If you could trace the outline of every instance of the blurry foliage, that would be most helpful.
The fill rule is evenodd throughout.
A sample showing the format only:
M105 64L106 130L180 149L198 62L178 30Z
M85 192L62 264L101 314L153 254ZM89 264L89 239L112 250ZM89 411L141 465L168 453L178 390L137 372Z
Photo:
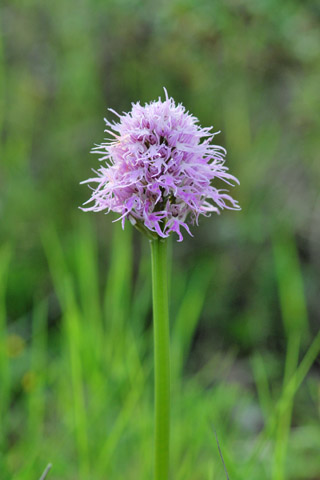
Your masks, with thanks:
M6 346L14 357L23 346L47 315L53 340L48 354L57 357L60 329L67 340L78 322L65 325L65 318L79 319L79 309L98 322L102 312L120 334L129 310L136 322L132 327L135 335L148 334L150 318L149 261L144 252L148 242L135 233L130 241L121 238L111 221L111 216L83 214L78 208L89 196L89 190L79 184L98 163L98 158L88 154L92 146L103 139L103 116L113 117L106 107L127 111L132 101L149 101L163 94L162 87L199 118L200 123L222 131L217 141L228 148L228 166L242 183L233 192L243 208L241 213L227 212L203 221L193 232L195 236L173 246L172 311L178 316L175 328L182 344L174 343L177 377L190 348L187 372L199 375L201 386L211 385L210 363L225 362L222 372L230 371L243 386L251 386L245 359L252 360L261 407L267 417L275 397L286 385L284 354L286 349L286 369L293 372L319 326L320 230L320 135L319 87L320 83L320 7L316 1L280 0L229 0L222 2L207 0L169 0L158 2L131 0L75 0L47 2L36 0L2 0L0 8L0 217L0 242L10 244L11 260L6 282L6 305L0 313L8 318L9 337ZM319 399L315 382L302 392L292 412L293 419L300 424L287 448L293 459L307 438L312 451L314 434L311 426ZM23 360L12 373L13 399L19 398L22 391L42 391L41 376L33 369L26 373ZM273 466L273 479L281 480L281 468L293 400L289 393L284 400L289 409L274 440L280 447ZM80 467L85 473L90 452L84 436L87 426L81 423L82 400L75 407L77 447L83 461ZM129 413L137 400L128 396L128 388L117 384L124 377L119 361L114 374L115 398L108 405L112 410L120 400L127 403ZM75 350L71 350L73 387L75 392L92 367L90 355L82 345L87 373L79 371ZM128 289L128 276L133 279L132 298L127 298L118 328L115 316ZM242 405L236 420L242 433L256 424L247 418ZM51 257L51 268L64 283L54 294L46 256ZM38 425L42 425L43 406L40 394L33 397ZM45 380L51 389L64 360L51 368ZM191 382L183 409L200 393ZM230 436L229 444L245 454L250 448ZM184 478L194 459L188 455L177 478ZM9 419L9 431L17 432L22 413ZM292 478L304 478L301 466L292 461ZM34 317L34 302L40 305L44 298L49 307ZM119 242L130 250L115 258L112 253ZM62 378L58 396L63 404L68 386ZM3 382L8 382L8 361L2 360ZM0 272L6 272L8 254L1 256ZM217 412L222 415L225 398L217 397ZM13 465L22 460L16 449L9 458ZM55 440L55 427L52 417L47 427ZM230 367L228 358L237 354L237 366ZM147 346L139 345L141 356L147 355ZM44 343L34 350L46 355ZM141 425L148 439L150 424ZM95 245L90 238L97 237L96 251L87 251ZM59 255L57 232L64 249ZM183 319L190 329L184 338ZM237 393L221 386L224 395ZM70 417L62 418L72 431ZM32 365L44 360L29 357ZM215 466L206 475L213 479ZM186 291L192 300L181 299ZM192 438L192 425L185 438ZM210 409L210 391L205 406ZM266 378L272 379L271 393ZM112 455L112 443L105 449ZM95 381L102 382L98 372ZM9 398L4 398L3 411Z
M106 273L105 290L101 296L95 273L100 267L95 238L87 223L75 229L70 239L71 250L64 248L54 227L50 226L44 230L42 239L60 312L61 322L48 321L48 308L54 299L37 300L29 316L7 324L6 317L5 287L10 265L10 249L0 249L0 399L0 479L10 480L13 474L22 480L35 479L49 461L53 463L52 479L101 480L107 477L148 480L152 477L153 391L153 360L152 329L146 328L150 316L151 288L145 269L149 256L147 251L142 256L135 283L129 281L132 271L131 230L121 231L119 223L114 226L114 239L110 252L110 267ZM318 378L312 367L320 351L320 334L302 350L301 343L306 329L303 316L290 324L290 309L286 303L287 293L283 288L288 276L281 266L287 262L291 276L290 292L296 294L296 303L304 315L305 304L296 265L287 254L281 256L282 240L275 243L278 281L282 307L281 314L287 336L284 374L279 358L272 353L256 348L249 362L229 348L222 348L212 335L202 338L200 355L192 343L215 271L215 257L195 264L188 275L174 265L172 278L177 286L171 294L172 412L172 433L171 464L172 478L179 480L224 479L224 473L217 449L213 429L217 430L230 477L240 480L314 479L320 470L318 426L316 422Z
M30 304L34 290L47 290L47 269L39 239L40 230L49 222L55 223L65 239L83 215L77 208L90 194L79 184L97 164L98 158L89 156L90 147L103 139L103 116L112 116L105 107L128 110L131 101L148 101L162 94L162 86L166 86L170 94L198 116L203 125L213 124L222 131L219 141L229 149L228 163L232 172L241 179L241 187L234 192L244 210L239 215L229 212L202 223L194 238L186 240L177 253L182 260L191 256L190 264L200 251L219 257L219 281L224 296L219 295L227 332L232 333L230 340L246 347L247 341L240 325L256 315L264 322L264 339L273 331L277 309L274 304L274 275L270 242L274 232L287 223L296 237L307 277L315 278L320 267L317 254L320 238L319 217L320 213L319 192L320 168L318 158L320 117L316 102L320 80L319 45L320 41L319 10L316 2L282 1L236 1L220 2L183 0L158 3L133 1L57 1L48 5L35 0L21 1L1 2L1 124L1 214L3 218L0 235L14 243L15 253L9 283L9 296L12 302L12 318L22 314ZM111 221L98 214L95 220L103 251L107 247ZM308 298L313 317L320 313L312 289Z

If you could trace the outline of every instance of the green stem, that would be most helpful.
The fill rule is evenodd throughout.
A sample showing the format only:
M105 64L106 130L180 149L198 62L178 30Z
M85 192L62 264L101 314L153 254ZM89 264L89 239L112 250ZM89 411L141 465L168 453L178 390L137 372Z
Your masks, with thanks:
M167 249L166 241L159 239L150 240L151 247L152 265L153 314L154 324L154 364L155 398L155 453L154 480L167 480L169 475L169 441L170 419L170 359L169 336L168 296L167 287Z

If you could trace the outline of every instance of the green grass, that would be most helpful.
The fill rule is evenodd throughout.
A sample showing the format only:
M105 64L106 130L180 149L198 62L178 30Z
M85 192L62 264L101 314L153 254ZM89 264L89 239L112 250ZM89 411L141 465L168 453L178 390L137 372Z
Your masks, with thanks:
M103 215L86 215L76 208L89 197L87 188L78 184L98 165L98 158L88 154L91 147L102 140L106 107L128 111L131 101L149 101L160 96L165 85L170 95L201 119L200 123L222 131L216 141L228 149L228 165L242 185L233 192L243 210L205 219L182 244L171 241L170 305L172 365L172 426L171 477L177 480L217 480L226 478L213 431L215 427L231 480L314 480L320 477L319 392L319 220L319 111L317 102L319 86L319 47L318 8L313 1L224 2L181 0L157 3L122 0L45 1L2 0L0 8L0 219L0 480L36 480L49 462L54 464L48 480L152 479L153 373L150 254L148 242Z
M22 319L12 326L5 326L5 280L9 267L9 251L7 247L1 251L1 370L2 444L1 471L4 480L16 477L23 480L38 478L48 462L54 463L49 478L82 479L125 478L132 479L148 479L152 477L153 396L152 363L152 331L148 321L150 313L150 271L146 271L149 254L147 240L142 239L142 247L147 251L139 257L140 266L135 281L131 282L133 257L130 228L123 232L115 226L109 269L104 274L106 287L100 289L97 274L101 273L94 233L89 223L78 228L70 237L68 255L53 225L43 232L43 242L61 314L60 319L48 325L48 301L36 300L32 313L32 328L29 332L27 319ZM295 436L300 429L304 431L304 444L297 449L291 439L291 427L295 396L308 388L305 379L320 350L320 335L316 337L309 348L301 347L302 356L298 355L300 342L292 340L292 336L305 330L306 317L300 317L295 324L285 310L285 296L288 290L283 290L283 282L290 284L301 312L305 312L303 291L297 259L293 260L294 244L291 236L291 250L282 251L283 238L276 238L274 245L275 260L284 325L287 329L287 359L284 367L282 389L271 376L264 354L255 354L252 359L251 387L238 380L234 372L238 363L234 352L227 355L220 348L192 373L185 369L191 346L208 294L208 287L215 270L215 262L200 264L191 272L172 303L179 307L171 312L173 377L172 382L172 427L171 476L176 479L224 479L224 474L213 430L216 429L227 469L231 479L262 479L313 478L320 466L315 444L316 424L295 424ZM127 245L126 263L121 262L121 254ZM172 283L180 274L174 265ZM315 389L315 381L309 376L308 385ZM121 294L119 296L111 279L111 273ZM254 411L261 426L255 427ZM146 305L141 305L141 297L149 299ZM294 476L294 468L305 473ZM24 340L19 350L19 340L22 336ZM7 346L11 337L11 351Z

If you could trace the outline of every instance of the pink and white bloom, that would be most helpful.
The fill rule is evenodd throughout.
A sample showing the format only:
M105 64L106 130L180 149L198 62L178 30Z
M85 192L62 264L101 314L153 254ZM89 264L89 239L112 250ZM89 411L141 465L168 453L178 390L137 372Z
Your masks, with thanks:
M188 224L198 224L199 215L209 216L213 212L218 213L224 208L236 210L240 209L238 203L224 190L214 186L215 180L219 179L231 186L239 182L236 177L230 174L225 164L226 149L212 143L214 136L220 132L212 133L212 127L200 128L198 119L187 112L182 104L176 105L165 89L165 100L154 101L143 106L139 102L132 105L132 110L128 113L119 114L110 109L120 120L112 123L105 119L108 134L113 138L95 147L92 152L100 154L102 164L93 177L81 183L96 184L91 197L86 203L92 204L82 210L87 211L119 212L123 228L126 219L151 236L168 237L173 231L179 236L178 241L183 241L182 227L192 236Z

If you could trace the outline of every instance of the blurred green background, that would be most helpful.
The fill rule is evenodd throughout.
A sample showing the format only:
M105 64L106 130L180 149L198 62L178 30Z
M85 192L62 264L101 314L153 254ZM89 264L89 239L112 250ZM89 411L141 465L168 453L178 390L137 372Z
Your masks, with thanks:
M49 461L53 462L52 479L152 479L152 339L149 249L148 242L128 226L123 233L110 215L82 213L78 208L89 197L89 190L80 184L98 164L98 157L88 155L92 145L103 141L104 116L111 117L106 108L128 111L132 101L150 101L163 94L163 87L199 119L201 124L222 131L217 142L227 147L229 169L242 183L232 191L242 207L242 212L228 212L204 220L182 244L171 241L172 401L172 479L225 479L214 433L216 429L226 465L232 480L320 479L319 292L320 248L320 101L320 7L317 1L282 0L170 1L91 0L42 2L35 0L2 0L0 50L0 122L1 126L0 193L0 479L37 479Z

